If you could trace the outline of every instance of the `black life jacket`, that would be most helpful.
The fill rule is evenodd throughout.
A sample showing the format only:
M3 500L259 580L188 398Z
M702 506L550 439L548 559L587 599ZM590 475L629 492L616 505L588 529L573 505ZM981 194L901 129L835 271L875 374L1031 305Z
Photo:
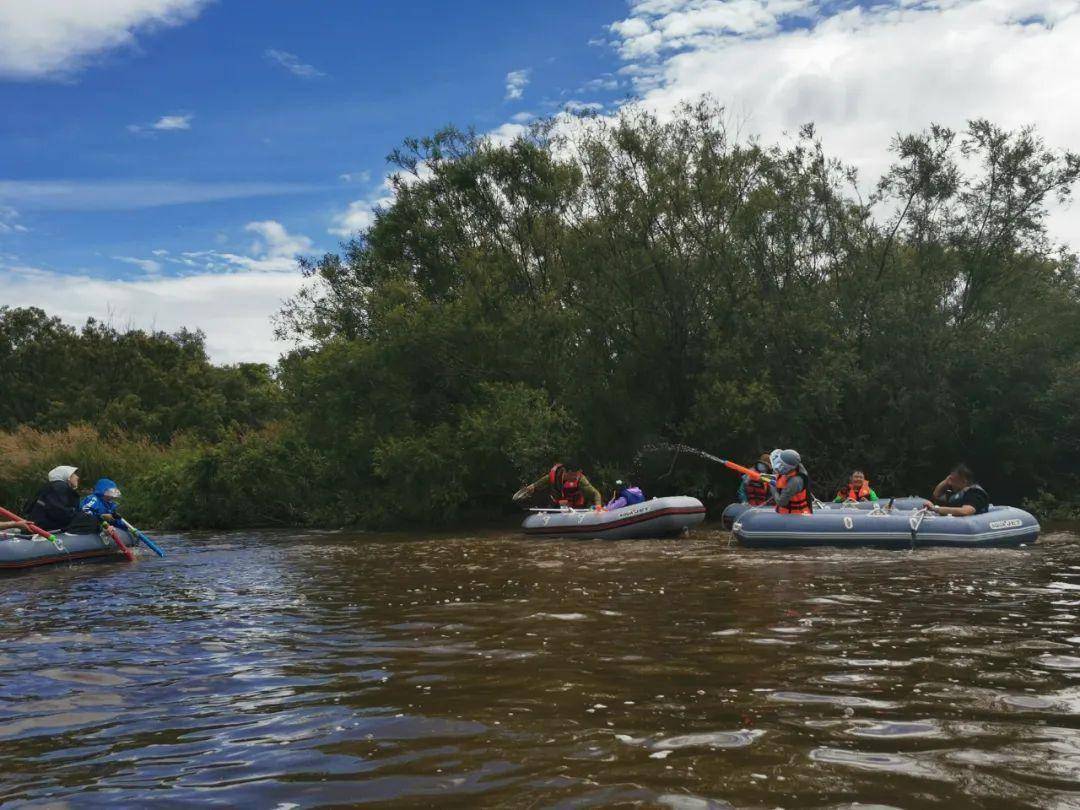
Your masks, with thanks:
M51 481L34 496L24 510L27 520L48 531L66 529L80 513L78 508L79 502L78 493L65 481Z

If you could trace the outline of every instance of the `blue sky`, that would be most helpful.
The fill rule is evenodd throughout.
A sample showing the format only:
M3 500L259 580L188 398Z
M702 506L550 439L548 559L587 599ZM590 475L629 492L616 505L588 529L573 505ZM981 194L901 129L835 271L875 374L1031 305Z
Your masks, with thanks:
M335 249L343 234L365 223L372 204L385 197L385 155L406 136L424 135L447 123L504 133L533 115L555 114L569 103L594 103L610 114L631 95L661 114L707 91L727 105L746 132L773 139L813 119L834 151L872 175L884 166L888 141L897 131L984 114L1009 126L1034 122L1053 145L1075 147L1080 115L1074 113L1080 0L886 0L871 7L820 0L587 0L416 2L404 6L380 0L262 0L5 0L0 5L0 263L0 304L38 305L76 325L92 314L122 326L203 328L216 360L273 360L282 347L271 339L268 317L299 285L293 257Z
M153 258L151 251L247 250L246 222L273 219L292 232L308 234L317 249L334 249L338 238L326 232L330 217L383 178L385 155L406 136L425 134L448 122L493 129L519 111L546 111L571 98L582 78L618 67L614 54L588 45L623 8L621 2L590 2L585 14L573 0L536 4L414 2L406 15L392 2L288 2L258 3L210 3L191 23L138 35L138 47L112 50L65 79L0 82L0 103L7 112L0 127L3 181L64 181L86 189L76 194L36 195L23 188L0 193L2 203L17 210L23 231L7 235L3 249L34 265L52 269L79 269L100 275L129 274L139 268L110 256ZM166 196L160 187L185 186L200 201L166 208L148 206ZM507 73L532 68L522 99L505 101ZM313 70L294 73L266 52L290 54ZM149 127L167 115L186 128L158 130ZM130 183L129 193L101 194L97 186ZM204 198L259 191L262 184L267 194L220 200Z

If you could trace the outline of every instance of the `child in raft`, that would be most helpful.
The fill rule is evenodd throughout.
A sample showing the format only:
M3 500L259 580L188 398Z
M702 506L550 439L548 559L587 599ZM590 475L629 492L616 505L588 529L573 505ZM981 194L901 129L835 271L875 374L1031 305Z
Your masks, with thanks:
M83 513L96 517L99 521L103 521L116 525L122 524L123 520L118 512L118 501L121 497L121 493L115 481L107 478L101 478L96 483L92 494L82 499L80 509Z
M615 483L615 491L612 498L604 507L605 511L609 511L644 502L645 498L643 491L640 488L618 479Z

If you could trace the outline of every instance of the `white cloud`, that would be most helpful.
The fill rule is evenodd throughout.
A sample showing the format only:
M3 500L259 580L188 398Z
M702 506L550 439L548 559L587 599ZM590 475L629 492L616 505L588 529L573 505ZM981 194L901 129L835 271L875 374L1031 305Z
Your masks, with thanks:
M8 206L0 205L0 234L22 233L27 232L27 228L18 222L19 214L15 209Z
M147 274L158 274L162 269L162 265L160 261L148 259L143 259L135 257L119 256L112 257L119 261L137 266Z
M207 347L212 360L222 363L253 361L273 363L288 346L274 339L271 317L278 312L283 301L297 293L305 281L299 273L261 272L226 274L196 274L179 277L158 277L127 281L103 279L81 274L64 274L20 266L0 266L0 286L4 291L4 304L11 306L37 306L73 325L82 325L89 316L121 326L172 331L183 327L203 330L207 336Z
M631 4L631 16L610 26L620 55L627 61L622 73L631 77L644 105L666 116L678 103L710 94L744 122L743 131L773 142L812 120L830 152L859 167L864 182L874 181L889 163L888 144L897 133L921 130L932 121L961 129L970 118L984 117L1008 129L1034 124L1051 146L1076 148L1080 109L1075 103L1080 60L1080 0L884 0L868 7L817 0L641 0ZM1054 210L1054 232L1066 230L1075 244L1080 242L1079 213Z
M61 0L1 0L0 5L0 77L21 80L65 78L86 67L93 59L118 48L131 48L137 44L136 36L158 28L181 25L195 18L208 0Z
M371 227L375 221L375 210L391 205L394 200L391 178L387 177L380 186L365 198L351 202L345 211L334 216L328 232L334 235L344 238L349 238Z
M152 129L160 131L189 130L191 128L190 123L193 116L189 114L184 115L171 115L163 116L150 126Z
M233 183L198 183L140 180L127 181L4 180L0 179L0 205L18 206L21 210L55 210L78 211L101 210L130 210L222 200L306 193L321 190L322 186L292 183L243 182Z
M527 87L530 82L531 69L523 69L509 72L506 76L506 90L505 99L509 101L521 99L523 96L525 87Z
M131 124L127 126L128 131L138 134L156 131L173 131L190 130L193 114L163 115L157 121L147 124Z
M287 346L274 339L271 317L279 311L282 301L296 294L305 282L296 266L296 255L311 251L314 243L305 236L289 233L280 222L269 220L248 223L244 230L256 236L248 255L209 251L189 251L176 256L156 250L152 253L170 263L185 267L184 275L163 277L161 261L122 256L112 258L139 267L148 275L132 280L105 279L82 273L64 273L27 266L13 257L0 257L0 286L4 291L5 306L38 306L74 325L80 325L89 317L140 328L174 331L182 327L202 329L206 333L208 351L216 362L260 361L273 363Z
M370 181L371 177L370 171L362 170L364 171L340 173L339 178L342 182L349 183L366 183Z
M568 113L576 115L599 112L603 110L604 105L597 102L585 102L577 100L571 100L564 103L564 108Z
M271 62L280 66L295 75L304 78L314 78L327 75L310 64L303 63L296 54L274 49L267 49L264 53L264 57Z

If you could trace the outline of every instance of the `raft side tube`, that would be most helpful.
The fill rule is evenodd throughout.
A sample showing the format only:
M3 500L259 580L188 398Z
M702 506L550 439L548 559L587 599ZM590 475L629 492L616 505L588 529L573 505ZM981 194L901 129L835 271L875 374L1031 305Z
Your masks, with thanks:
M705 516L705 507L699 500L685 495L657 498L611 511L579 510L538 510L525 519L522 525L523 532L528 536L571 537L586 539L621 539L658 538L678 536L702 523Z

